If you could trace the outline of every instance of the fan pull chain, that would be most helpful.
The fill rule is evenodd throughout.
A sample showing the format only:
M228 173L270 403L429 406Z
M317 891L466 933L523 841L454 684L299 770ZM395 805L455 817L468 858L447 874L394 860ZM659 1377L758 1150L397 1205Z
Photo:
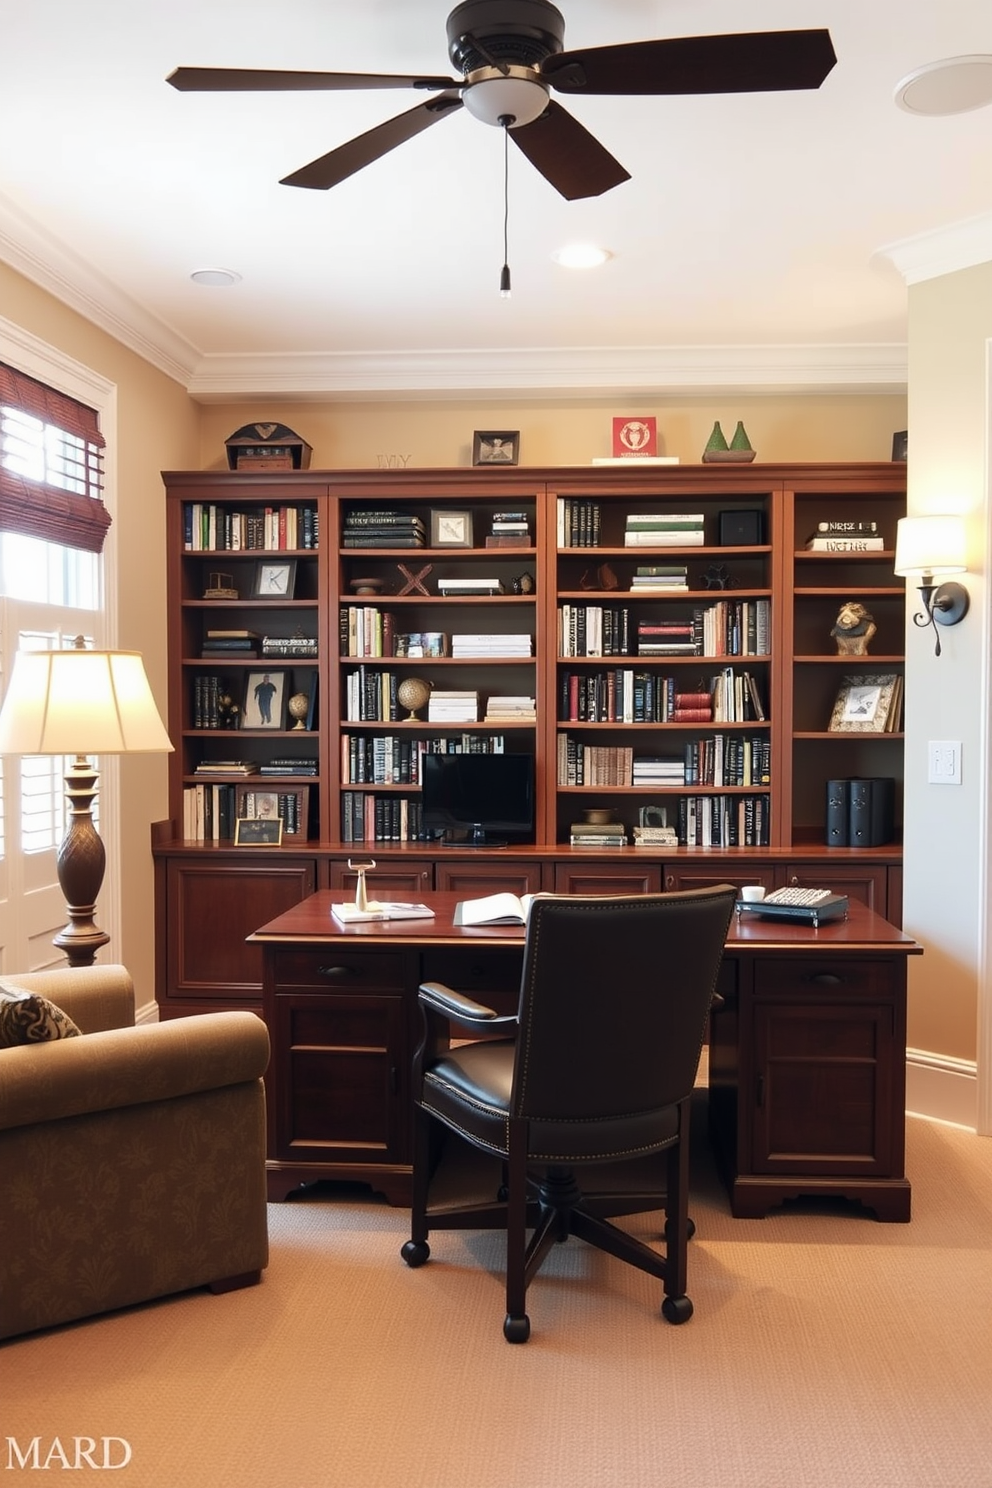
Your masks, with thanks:
M509 115L501 115L498 122L504 129L504 206L503 227L504 261L500 276L500 296L507 299L511 297L511 278L508 258L508 133L515 116Z

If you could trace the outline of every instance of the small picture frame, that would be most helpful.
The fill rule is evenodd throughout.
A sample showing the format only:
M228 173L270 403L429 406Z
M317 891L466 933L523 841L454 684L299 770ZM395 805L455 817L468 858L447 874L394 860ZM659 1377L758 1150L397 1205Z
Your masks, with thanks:
M468 548L473 546L473 520L471 512L462 510L441 509L430 511L430 542L432 547L459 547Z
M294 598L296 574L296 559L271 558L259 561L256 565L249 597L256 599L285 600Z
M269 669L248 672L241 718L241 728L248 730L282 730L285 726L287 682L287 672Z
M473 465L499 465L514 466L518 464L519 446L519 431L475 431L473 442Z
M282 844L283 822L277 817L273 819L257 818L240 818L236 820L234 842L236 846L278 846Z

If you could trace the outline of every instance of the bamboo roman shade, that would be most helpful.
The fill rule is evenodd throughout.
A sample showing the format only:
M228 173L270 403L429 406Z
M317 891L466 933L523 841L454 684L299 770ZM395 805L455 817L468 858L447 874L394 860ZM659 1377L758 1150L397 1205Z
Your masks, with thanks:
M95 410L0 362L0 528L96 553L100 553L111 521L102 500L102 453L104 444Z

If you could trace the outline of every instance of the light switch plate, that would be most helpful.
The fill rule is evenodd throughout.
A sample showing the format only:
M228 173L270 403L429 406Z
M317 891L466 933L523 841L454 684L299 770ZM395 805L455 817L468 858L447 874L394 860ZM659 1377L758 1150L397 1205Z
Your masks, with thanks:
M961 785L961 741L928 741L928 783L954 785Z

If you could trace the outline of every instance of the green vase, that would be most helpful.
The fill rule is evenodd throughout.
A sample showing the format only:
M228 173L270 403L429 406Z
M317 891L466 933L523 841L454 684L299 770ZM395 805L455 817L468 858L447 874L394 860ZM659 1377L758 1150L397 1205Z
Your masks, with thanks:
M719 422L714 423L713 429L706 444L704 452L727 451L728 445Z
M752 447L747 435L742 421L738 421L735 431L729 446L731 450L740 451L750 451Z

